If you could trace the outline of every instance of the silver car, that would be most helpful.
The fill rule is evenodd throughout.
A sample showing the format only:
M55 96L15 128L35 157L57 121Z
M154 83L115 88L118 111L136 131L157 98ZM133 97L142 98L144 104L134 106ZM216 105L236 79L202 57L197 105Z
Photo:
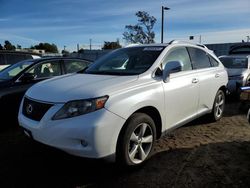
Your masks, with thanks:
M228 78L229 76L227 88L230 93L239 93L240 91L240 87L250 85L250 55L230 55L226 56L220 56L219 58L225 67L228 73Z

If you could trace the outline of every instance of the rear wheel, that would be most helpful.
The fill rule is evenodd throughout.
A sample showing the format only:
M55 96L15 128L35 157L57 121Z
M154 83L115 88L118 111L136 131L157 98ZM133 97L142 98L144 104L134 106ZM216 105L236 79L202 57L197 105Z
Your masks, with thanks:
M150 155L153 148L154 143L156 136L156 130L154 122L151 117L145 114L141 113L134 113L129 119L126 125L119 138L117 149L117 161L126 166L137 166L142 164L147 160Z
M213 109L210 115L210 119L213 121L217 121L221 119L223 115L224 111L225 103L225 95L223 91L221 90L219 90L216 95L215 98L213 106Z

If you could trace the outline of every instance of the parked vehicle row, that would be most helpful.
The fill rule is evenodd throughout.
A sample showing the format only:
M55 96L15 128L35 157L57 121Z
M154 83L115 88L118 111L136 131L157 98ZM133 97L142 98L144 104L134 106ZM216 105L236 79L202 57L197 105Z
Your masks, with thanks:
M73 58L65 58L59 57L61 58L46 58L32 59L21 61L6 68L0 71L0 107L1 121L3 118L6 119L17 120L17 116L19 107L23 96L27 89L36 83L46 79L65 74L72 73L76 72L85 68L89 66L90 62L85 60ZM43 92L48 92L44 90Z
M229 92L234 93L240 93L240 87L242 86L246 86L250 84L250 55L231 55L229 56L223 56L219 57L220 60L224 65L227 69L228 74L229 78L228 87Z
M227 84L228 90L231 94L240 94L240 87L245 86L249 86L250 84L250 46L242 44L243 45L238 46L234 46L230 49L229 54L229 55L220 56L219 58L225 67L228 73L229 79L228 86Z
M214 121L221 119L224 110L226 86L228 81L227 73L223 65L213 52L203 46L177 41L173 41L168 44L157 44L132 46L116 50L106 55L95 62L86 69L75 74L62 76L43 81L36 84L27 91L21 103L18 117L20 125L28 136L37 141L62 150L74 155L91 158L112 158L125 166L136 166L144 163L150 156L155 140L161 137L163 133L168 132L200 116L207 114Z

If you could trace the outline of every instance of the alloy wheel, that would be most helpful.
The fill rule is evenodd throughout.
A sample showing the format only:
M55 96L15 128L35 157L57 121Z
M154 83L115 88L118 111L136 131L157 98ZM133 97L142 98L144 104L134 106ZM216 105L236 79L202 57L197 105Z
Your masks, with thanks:
M219 118L222 116L224 109L224 105L225 101L223 93L219 93L217 96L217 98L215 104L215 115L218 119Z
M131 161L136 164L142 163L148 156L151 150L153 143L153 132L149 124L145 123L141 123L135 128L130 137L130 138L128 146L128 155Z

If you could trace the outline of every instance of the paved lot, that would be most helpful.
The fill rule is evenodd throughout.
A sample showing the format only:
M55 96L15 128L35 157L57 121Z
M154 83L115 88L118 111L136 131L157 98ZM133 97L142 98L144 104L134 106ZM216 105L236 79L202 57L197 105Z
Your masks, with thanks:
M198 119L162 138L156 144L153 157L140 169L128 170L119 169L113 164L106 163L100 160L91 160L74 157L52 148L36 143L25 137L18 128L13 128L0 131L0 187L250 187L250 127L246 119L245 111L239 111L239 103L235 102L231 102L226 105L226 113L224 118L220 121L216 123L210 123L204 118Z

